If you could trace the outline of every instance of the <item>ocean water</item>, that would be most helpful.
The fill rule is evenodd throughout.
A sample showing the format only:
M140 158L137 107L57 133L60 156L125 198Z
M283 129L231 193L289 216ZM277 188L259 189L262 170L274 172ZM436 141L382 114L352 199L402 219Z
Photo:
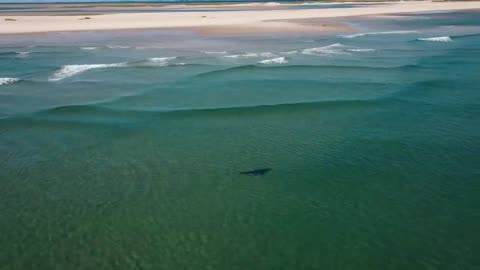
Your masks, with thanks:
M188 32L136 31L62 33L0 37L0 269L369 269L479 269L480 187L480 16L476 12L415 14L392 19L344 19L357 30L352 33L232 36L203 36ZM263 175L244 175L239 172L268 168L272 170Z
M37 5L46 4L87 4L91 3L98 4L108 4L115 3L113 4L122 3L248 3L253 1L245 0L0 0L0 4L33 4ZM263 3L261 2L270 3L280 3L278 2L288 3L301 2L296 0L281 0L275 1L261 0L256 1L256 3ZM328 2L326 1L313 1L309 3L324 2Z

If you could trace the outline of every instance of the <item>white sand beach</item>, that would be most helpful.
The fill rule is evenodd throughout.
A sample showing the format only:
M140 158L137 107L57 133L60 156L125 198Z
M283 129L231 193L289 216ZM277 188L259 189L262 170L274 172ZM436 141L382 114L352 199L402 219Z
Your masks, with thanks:
M318 25L304 24L294 20L298 19L329 18L351 16L377 15L422 12L435 12L480 9L480 1L458 2L444 2L416 1L412 2L365 3L351 8L307 9L277 10L269 9L268 5L262 4L265 8L258 10L227 10L235 5L225 5L226 10L218 11L201 11L196 12L168 11L152 13L123 13L120 9L118 14L82 15L28 15L0 15L0 34L40 33L45 32L68 31L116 30L125 29L190 29L201 32L214 34L231 33L255 33L311 31L345 31L349 29L344 25L332 23L326 23Z

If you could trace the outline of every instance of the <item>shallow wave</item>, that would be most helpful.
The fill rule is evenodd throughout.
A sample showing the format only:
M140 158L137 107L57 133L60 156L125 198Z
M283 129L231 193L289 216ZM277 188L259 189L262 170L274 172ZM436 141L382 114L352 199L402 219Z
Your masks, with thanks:
M284 64L288 63L288 59L287 61L286 57L280 57L276 58L263 60L258 62L258 64L263 64L267 65L272 64Z
M81 47L82 50L94 50L98 49L98 47Z
M398 70L407 69L413 69L418 68L418 66L409 64L409 65L392 66L384 67L361 66L349 65L283 65L244 65L232 67L224 69L209 71L197 75L194 77L199 77L214 76L221 75L226 73L245 72L255 72L264 70L267 71L282 71L300 72L299 69L303 71L318 71L320 72L326 69L334 69L346 71L347 70L380 70L400 69Z
M410 30L405 30L407 31L391 31L375 32L357 33L358 34L345 35L341 37L346 38L354 38L366 36L371 35L387 35L402 34L406 34L419 33L418 31L414 30L408 31Z
M18 78L14 78L6 77L4 78L0 78L0 85L4 85L11 84L18 82L19 80Z
M72 65L66 65L52 75L49 79L49 81L58 81L84 72L89 70L96 69L111 68L122 67L126 67L128 63L114 63L112 64L94 64Z
M459 35L451 36L452 39L467 38L476 37L480 36L480 33L475 33L473 34L469 34Z
M300 52L297 50L292 50L294 51L290 51L280 52L280 54L289 55L296 54Z
M301 51L303 55L304 54L314 55L319 54L340 54L345 53L346 49L351 47L340 43L336 43L334 44L333 44L321 47L308 48Z
M273 57L278 56L273 53L269 52L262 52L260 53L248 53L233 55L227 55L223 57L228 58L235 58L233 59L240 58L251 58L268 57Z
M352 52L372 52L377 50L369 48L362 49L364 48L354 48L350 49L346 49L347 51Z
M449 36L442 36L438 37L423 38L419 38L416 40L422 41L439 42L451 42L453 41L451 37Z
M178 57L157 57L153 58L149 58L147 62L148 62L154 65L155 66L163 66L168 65L168 63L172 60L176 59Z
M0 52L0 57L7 56L15 56L18 54L15 52Z
M251 105L245 105L226 107L208 107L186 108L146 110L126 109L118 109L109 107L104 104L72 105L61 106L35 112L32 116L50 117L64 116L76 116L69 121L82 121L78 117L83 115L89 118L89 123L94 118L107 120L111 118L117 118L121 115L122 120L126 120L130 117L141 117L146 114L153 115L199 114L200 113L236 113L239 111L245 111L249 113L266 112L281 110L288 108L294 107L298 109L318 109L319 107L358 106L370 106L382 101L385 98L375 98L373 99L350 99L311 101L302 101L287 103L257 104Z
M312 55L331 54L344 54L348 52L348 49L351 49L351 47L340 43L337 43L333 44L321 47L308 48L301 51L302 54Z

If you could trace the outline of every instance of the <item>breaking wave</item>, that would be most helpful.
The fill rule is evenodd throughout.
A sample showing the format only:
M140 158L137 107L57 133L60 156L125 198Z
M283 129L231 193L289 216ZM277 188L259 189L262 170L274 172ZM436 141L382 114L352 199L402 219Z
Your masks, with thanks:
M288 59L287 61L286 57L280 57L276 58L270 59L259 61L258 64L263 64L267 65L272 64L284 64L288 63Z
M84 72L89 70L96 69L112 68L117 67L126 67L128 63L115 63L111 64L94 64L72 65L67 65L63 66L60 70L56 71L49 79L49 81L57 81L76 75Z
M167 66L171 60L176 59L176 57L161 57L159 58L149 58L148 60L144 61L129 62L106 64L89 64L71 65L67 65L63 66L60 70L56 71L51 77L50 75L49 81L57 81L74 76L89 70L96 69L114 68L127 67L136 67L163 66Z
M168 64L169 62L170 61L176 59L176 57L159 57L155 58L150 58L149 57L148 62L155 64L153 65L163 66Z
M322 54L340 54L345 53L347 48L351 48L350 47L339 43L337 43L330 45L321 47L309 48L305 49L300 52L303 54L315 55Z
M273 53L269 52L262 52L260 53L248 53L233 55L227 55L223 57L228 58L235 58L233 59L242 58L251 58L268 57L273 57L277 56Z
M451 42L453 41L451 37L449 36L440 36L442 37L437 37L423 38L419 38L416 40L423 41L440 42Z
M19 80L18 78L14 78L6 77L4 78L0 78L0 85L4 85L11 84L18 82Z

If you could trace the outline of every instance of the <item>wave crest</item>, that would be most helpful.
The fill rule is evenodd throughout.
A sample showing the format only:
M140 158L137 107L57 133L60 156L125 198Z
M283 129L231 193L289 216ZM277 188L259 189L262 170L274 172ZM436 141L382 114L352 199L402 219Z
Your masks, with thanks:
M229 55L223 56L226 58L251 58L268 57L273 57L277 56L273 53L269 52L263 52L259 53L246 53L234 55Z
M341 44L342 43L337 43L326 46L311 48L306 49L302 50L302 54L312 55L327 54L342 54L346 52L346 49L350 48L349 46Z
M24 58L28 57L31 52L27 51L23 51L25 52L16 52L18 58Z
M132 48L131 46L117 45L107 45L106 47L110 49L128 49Z
M371 52L376 51L375 49L365 48L354 48L350 49L347 49L347 51L352 52Z
M407 34L418 33L418 31L412 30L408 30L404 31L392 31L374 32L358 33L354 34L341 36L344 38L353 38L366 36L373 35L383 35L402 34Z

